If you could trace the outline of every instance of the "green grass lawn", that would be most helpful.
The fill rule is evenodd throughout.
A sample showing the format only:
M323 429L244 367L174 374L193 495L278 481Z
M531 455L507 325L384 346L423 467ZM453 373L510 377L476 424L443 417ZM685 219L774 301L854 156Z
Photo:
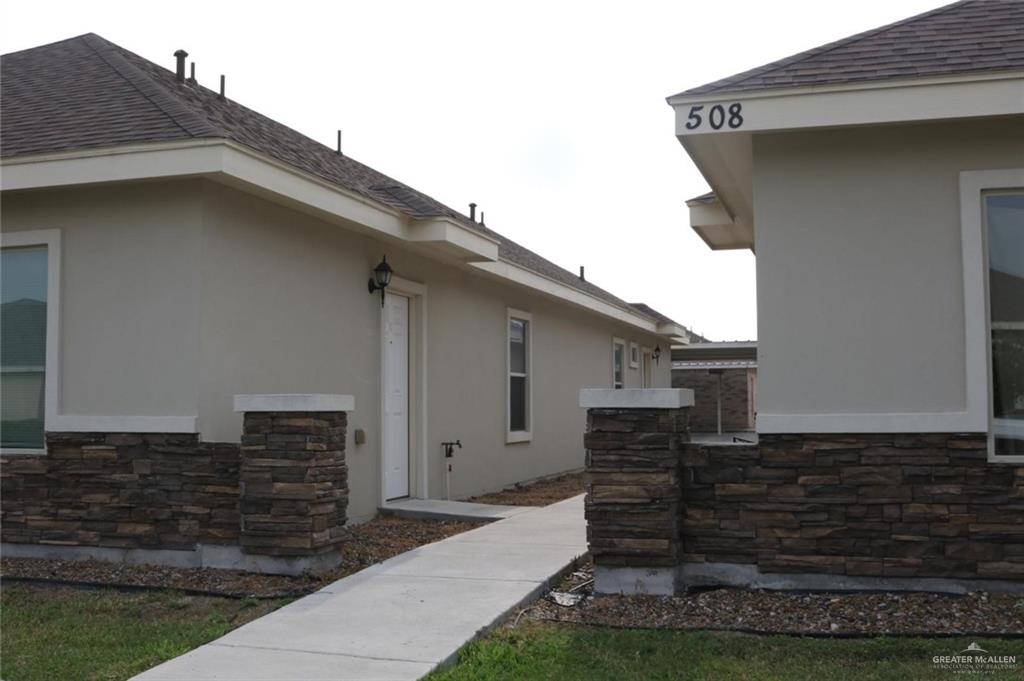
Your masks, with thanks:
M190 596L170 591L120 592L113 590L89 590L64 587L5 584L0 595L0 673L5 681L102 681L126 679L163 661L180 655L284 604L285 600L265 601Z
M463 650L458 665L430 676L430 681L493 680L624 681L689 680L756 681L811 680L815 681L880 679L897 681L964 678L946 670L932 668L933 655L953 655L966 648L974 639L816 639L779 636L758 636L732 633L628 630L528 622L515 630L503 629ZM1004 679L1024 679L1024 640L975 640L991 654L1016 655L1021 664L1015 673L972 675L965 678Z

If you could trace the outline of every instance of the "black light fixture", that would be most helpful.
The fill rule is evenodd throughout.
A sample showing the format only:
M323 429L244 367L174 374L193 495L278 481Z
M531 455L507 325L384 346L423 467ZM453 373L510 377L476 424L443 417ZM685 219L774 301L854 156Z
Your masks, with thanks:
M378 290L381 290L381 306L384 307L385 299L385 290L391 281L393 270L386 260L386 255L382 260L373 270L373 275L368 281L368 291L372 294Z
M661 352L660 345L657 345L653 351L652 356L656 362L660 364L660 360Z

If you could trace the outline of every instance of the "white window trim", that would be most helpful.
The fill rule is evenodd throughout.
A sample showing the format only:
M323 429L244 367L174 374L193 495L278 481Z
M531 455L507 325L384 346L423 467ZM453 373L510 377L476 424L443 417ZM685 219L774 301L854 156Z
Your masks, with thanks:
M0 248L36 247L45 246L47 250L47 319L46 344L46 362L44 384L44 432L53 429L56 424L58 405L58 390L60 375L60 357L59 350L60 328L60 313L61 233L59 229L45 229L0 233ZM45 445L42 449L14 448L0 448L0 454L6 455L17 454L46 454Z
M533 374L532 364L533 348L533 323L532 314L524 311L511 308L507 308L505 327L505 343L506 365L505 369L506 435L506 444L528 442L532 440L533 420L533 401L532 396ZM526 321L526 383L526 430L512 431L511 426L511 360L509 327L512 319Z
M967 361L968 411L979 412L984 420L984 430L987 434L989 462L1024 463L1024 456L995 456L994 442L997 425L993 417L991 349L991 320L988 281L988 245L983 198L984 192L1024 189L1024 168L997 170L965 171L960 173L961 221L964 265L964 278ZM1019 431L1022 425L999 420L998 429L1002 433ZM974 266L969 266L968 259L969 255Z
M628 360L627 353L627 345L624 339L617 337L612 337L611 367L611 384L613 389L624 389L626 381L626 365ZM622 368L622 378L621 385L616 385L615 364L615 350L617 346L621 346L623 359Z
M633 369L638 369L640 365L640 351L639 344L635 341L630 341L629 346L629 367Z

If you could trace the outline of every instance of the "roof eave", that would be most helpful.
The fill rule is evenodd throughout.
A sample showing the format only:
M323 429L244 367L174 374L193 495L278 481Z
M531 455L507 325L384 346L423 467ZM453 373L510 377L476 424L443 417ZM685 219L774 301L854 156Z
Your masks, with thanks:
M668 98L676 113L676 136L716 195L717 204L690 199L691 225L712 250L754 248L753 175L752 136L762 133L853 126L864 126L1017 115L1024 115L1024 69L957 78L938 78L862 83L846 86L728 92L691 96L679 95ZM721 118L715 117L711 126L710 113L721 106ZM719 215L710 218L705 207Z

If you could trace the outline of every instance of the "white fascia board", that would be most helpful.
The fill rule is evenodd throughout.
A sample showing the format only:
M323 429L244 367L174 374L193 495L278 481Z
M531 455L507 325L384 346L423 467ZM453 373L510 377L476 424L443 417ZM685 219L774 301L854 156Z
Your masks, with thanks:
M498 257L498 241L477 232L472 232L450 218L434 218L415 221L408 230L407 239L413 242L429 244L442 244L459 250L462 255L461 259L466 262L485 261L496 261Z
M756 341L725 341L719 342L693 343L685 348L691 350L709 349L744 348L756 349L758 345Z
M1013 115L1024 113L1024 71L1011 71L957 79L943 78L884 81L842 86L828 86L717 93L702 95L675 95L668 100L676 113L676 134L679 138L745 132L790 130L806 128L915 122L961 118ZM734 102L741 105L742 125L732 129L727 122L715 130L708 122L710 108L719 103L727 110ZM691 130L686 127L692 106L701 106L702 123Z
M657 324L657 334L675 339L683 339L683 342L688 342L684 339L688 339L688 333L685 328L673 322Z
M9 158L0 162L0 189L7 191L140 180L203 177L261 195L278 197L326 216L341 219L350 227L362 232L410 242L426 241L454 253L461 259L497 259L497 242L449 219L442 230L419 232L424 225L390 208L233 142L217 139L134 146Z
M733 218L725 208L717 196L713 201L688 204L689 208L690 226L712 250L723 250L746 249L753 247L752 230L744 221Z
M654 334L659 334L657 323L644 316L626 311L581 291L504 260L493 262L484 262L470 263L471 267L494 276L535 290L560 300L565 301L615 320Z
M222 166L222 141L205 140L169 144L136 145L102 149L7 158L0 161L0 189L7 191L59 187L111 182L195 176L218 172Z

